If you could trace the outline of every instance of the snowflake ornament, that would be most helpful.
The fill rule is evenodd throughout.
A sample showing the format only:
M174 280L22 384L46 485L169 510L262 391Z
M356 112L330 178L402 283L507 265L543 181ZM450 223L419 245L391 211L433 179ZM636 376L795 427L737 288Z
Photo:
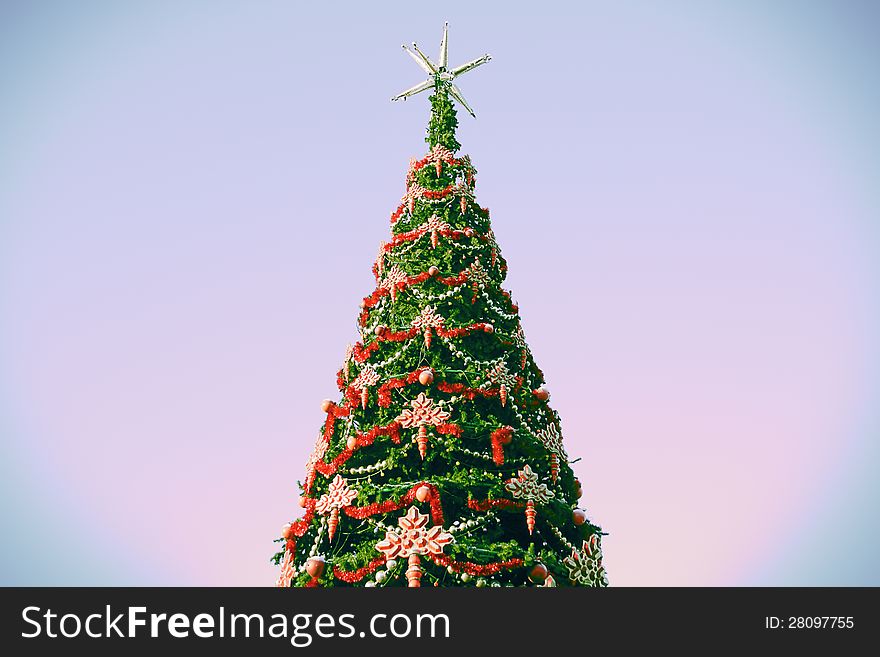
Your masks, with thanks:
M361 398L362 408L366 408L368 397L368 388L379 382L380 377L376 370L371 365L367 364L362 369L359 374L352 383L352 387L361 392Z
M524 332L522 326L520 325L513 337L514 346L521 350L521 365L520 369L524 371L526 364L528 347L525 338Z
M436 144L431 150L426 158L426 161L435 165L436 173L438 177L441 175L443 162L447 162L453 159L453 153L448 149L442 145Z
M476 258L467 271L467 276L473 293L471 302L475 303L478 294L479 288L484 286L489 283L490 280L488 272L484 269L478 258L477 260Z
M345 379L347 381L350 375L350 365L354 357L354 347L350 342L346 347L345 352L344 363L343 367Z
M567 456L562 443L562 438L558 426L554 423L550 423L545 428L538 431L535 435L550 453L551 480L554 484L558 478L560 458L567 460Z
M321 496L315 507L316 512L322 515L329 515L328 524L328 530L329 540L332 542L339 520L339 510L350 505L359 493L349 487L346 480L341 476L337 474L328 488L328 492Z
M414 212L415 201L419 198L422 197L427 190L417 182L413 182L408 186L406 194L402 197L402 201L407 204L410 214Z
M306 463L306 467L307 475L305 489L306 494L310 491L315 479L316 473L316 465L321 462L329 446L329 441L325 440L323 434L319 433L311 453Z
M505 485L505 489L509 491L515 499L526 499L527 503L525 512L529 533L533 535L537 513L534 502L545 503L555 496L554 492L545 485L538 482L538 476L527 463L518 473L518 477L510 480Z
M499 388L499 395L502 407L506 405L509 390L515 386L517 382L515 376L510 373L504 360L503 359L496 362L486 375L490 383L493 384Z
M286 588L290 587L296 576L296 569L294 563L294 555L290 550L286 550L281 566L281 571L279 577L276 581L275 587Z
M377 277L382 275L384 268L384 264L386 252L387 243L384 241L380 242L380 243L375 263L377 272Z
M384 539L376 544L376 549L384 554L386 559L405 558L409 559L409 567L406 573L409 587L419 587L421 578L420 555L427 555L438 556L443 553L444 546L453 542L454 538L440 526L434 526L426 530L428 515L420 513L417 507L411 506L405 516L398 520L399 529L387 532Z
M608 586L607 575L603 566L601 548L598 535L592 534L589 539L584 541L581 550L573 549L571 556L563 559L563 564L568 568L570 581L575 584L596 587Z
M419 329L423 331L426 348L430 349L431 343L431 331L433 327L435 329L443 326L445 321L443 317L436 313L433 307L429 306L425 306L422 310L419 315L414 318L411 323L412 327Z
M436 426L442 424L450 417L450 413L436 406L434 401L426 396L425 393L420 393L417 398L409 402L413 409L404 409L399 416L394 419L405 428L418 427L418 434L417 443L422 460L426 457L428 443L427 430L428 425Z
M420 227L422 231L430 233L432 248L436 248L438 244L438 236L440 232L448 231L451 230L450 226L439 218L436 214L432 214L424 224Z
M392 301L396 301L397 285L401 283L405 283L408 279L407 274L394 264L381 282L379 287L382 289L389 290L391 295Z

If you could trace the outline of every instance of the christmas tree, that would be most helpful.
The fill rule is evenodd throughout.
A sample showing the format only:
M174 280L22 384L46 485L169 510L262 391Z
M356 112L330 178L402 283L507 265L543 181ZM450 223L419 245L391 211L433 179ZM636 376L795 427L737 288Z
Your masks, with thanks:
M282 567L277 586L607 586L600 545L601 532L577 506L582 493L563 445L559 415L549 407L543 376L527 346L516 303L502 286L508 268L493 234L488 211L475 202L476 171L468 156L458 156L457 119L453 99L473 114L453 79L491 59L487 55L457 68L447 69L446 29L436 65L414 45L408 52L430 77L395 98L404 98L432 88L427 155L409 164L403 201L391 215L391 239L381 244L373 269L377 288L363 300L358 320L360 340L347 348L344 363L338 374L339 402L323 401L324 419L300 485L303 517L285 525L274 562Z

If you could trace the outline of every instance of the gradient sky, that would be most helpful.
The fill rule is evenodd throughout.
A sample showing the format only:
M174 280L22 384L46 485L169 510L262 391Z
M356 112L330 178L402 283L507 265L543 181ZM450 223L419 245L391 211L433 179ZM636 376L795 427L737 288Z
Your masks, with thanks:
M530 345L552 392L591 517L606 530L605 559L612 585L880 585L877 475L880 388L878 239L880 155L880 8L873 2L628 2L470 3L126 2L7 2L0 5L0 502L5 531L0 553L0 583L26 585L263 585L276 578L268 562L282 524L298 515L296 487L347 344L354 339L358 300L372 291L371 263L402 193L408 158L423 153L428 107L425 96L392 105L387 98L423 77L399 46L414 39L434 54L443 20L450 20L450 62L456 65L489 51L494 61L462 79L460 86L480 118L461 115L460 140L479 170L476 199L490 210Z

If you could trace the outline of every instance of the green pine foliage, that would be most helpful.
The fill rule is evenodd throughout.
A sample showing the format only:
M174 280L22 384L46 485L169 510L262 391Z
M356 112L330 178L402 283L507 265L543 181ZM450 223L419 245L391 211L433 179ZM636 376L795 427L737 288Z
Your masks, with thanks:
M415 278L435 266L440 274L397 290L395 299L386 293L360 314L360 343L365 349L378 340L377 348L362 363L353 357L339 373L341 407L350 407L350 414L332 421L333 434L322 460L328 464L345 452L349 437L392 424L421 392L450 414L447 422L459 426L462 435L443 435L428 425L429 444L423 460L416 443L417 428L399 428L400 443L380 434L372 444L356 449L331 477L317 472L311 489L302 491L306 499L321 499L338 473L357 494L353 507L399 500L419 482L430 482L439 493L445 527L455 538L442 552L455 561L482 564L521 559L523 564L491 575L468 576L421 557L422 586L535 586L528 576L537 563L545 565L557 586L606 586L599 545L587 552L584 543L601 538L600 528L588 521L576 526L572 511L578 507L578 483L562 450L556 482L551 479L551 453L539 435L553 425L562 433L558 414L532 392L545 382L522 337L519 311L502 287L508 267L493 236L488 212L471 198L476 172L467 156L436 168L432 162L410 173L407 184L435 192L451 188L456 191L441 199L417 198L412 213L406 205L392 228L392 235L414 234L434 215L454 231L473 230L472 235L438 236L435 248L430 233L395 245L384 256L381 275L374 264L378 290L386 274L394 267ZM296 537L283 585L304 586L313 579L302 569L310 556L321 555L327 564L317 582L318 586L407 586L405 557L351 584L334 576L334 567L346 572L361 569L383 555L376 546L412 505L430 515L430 503L413 501L396 510L359 520L341 512L335 537L329 541L326 515L316 513L302 535ZM476 511L467 506L469 500L513 500L506 486L527 464L554 495L548 501L534 503L537 514L534 533L529 533L523 506ZM456 138L457 114L444 87L440 84L430 100L432 109L426 142L454 153L461 147ZM427 305L443 317L446 330L491 323L493 332L478 330L446 340L434 332L429 348L422 333L401 342L375 335L377 325L389 332L406 331ZM390 404L381 405L377 392L384 383L430 367L435 379L428 386L415 381L390 390ZM368 364L378 372L379 382L368 387L368 403L365 409L350 385ZM505 425L513 429L512 441L503 446L503 464L494 462L491 435ZM498 382L487 371L501 362L510 374L506 404L501 405ZM442 282L473 270L476 260L486 274L479 286L469 279L457 286ZM495 392L490 396L443 392L438 386L456 385ZM284 548L273 557L280 564L286 555ZM573 570L572 547L580 552ZM467 201L462 212L462 193Z
M455 132L458 122L455 108L444 87L440 86L429 99L432 110L425 141L432 147L440 145L455 153L461 148L461 144L456 140Z

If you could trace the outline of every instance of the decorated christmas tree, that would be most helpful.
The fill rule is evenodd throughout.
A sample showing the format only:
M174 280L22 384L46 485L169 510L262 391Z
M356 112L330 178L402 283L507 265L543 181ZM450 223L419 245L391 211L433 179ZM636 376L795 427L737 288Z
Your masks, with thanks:
M457 68L448 69L446 28L436 65L417 48L405 49L428 74L428 79L397 96L394 101L432 88L427 155L409 162L404 199L391 215L391 238L381 243L373 269L377 288L363 299L358 320L360 339L348 347L338 377L339 401L323 401L324 418L300 484L302 517L285 525L275 563L281 565L278 586L604 586L608 583L602 563L601 532L578 507L582 487L570 467L558 414L549 405L543 375L530 353L516 304L502 285L508 268L492 231L488 210L475 201L476 170L468 156L458 155L457 120L453 99L474 115L453 80L491 59L487 55Z

